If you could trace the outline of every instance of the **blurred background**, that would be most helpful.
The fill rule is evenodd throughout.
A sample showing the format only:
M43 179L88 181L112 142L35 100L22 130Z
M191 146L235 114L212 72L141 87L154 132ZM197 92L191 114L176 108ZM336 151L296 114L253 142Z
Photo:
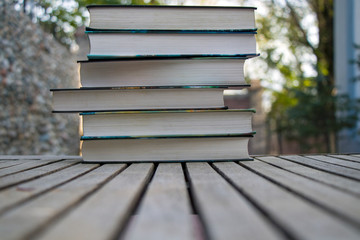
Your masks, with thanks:
M345 153L360 151L360 124L359 120L360 94L360 1L350 0L218 0L187 1L183 0L1 0L0 8L0 154L79 154L79 118L77 114L52 114L50 88L62 88L79 87L78 67L76 60L86 59L89 44L84 30L88 22L88 13L85 6L91 4L137 4L231 6L257 6L256 21L258 30L257 39L259 57L247 61L245 67L245 76L252 87L244 90L226 90L225 101L229 108L255 108L257 112L254 117L253 126L257 133L250 143L250 154L286 154L338 152Z

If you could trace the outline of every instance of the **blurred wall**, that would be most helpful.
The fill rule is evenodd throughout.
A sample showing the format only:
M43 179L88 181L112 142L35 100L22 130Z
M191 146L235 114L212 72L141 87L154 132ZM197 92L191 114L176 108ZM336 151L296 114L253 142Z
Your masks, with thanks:
M11 0L1 0L0 5L0 130L0 154L79 154L79 117L75 114L51 114L52 106L50 88L73 87L78 86L76 59L66 48L54 40L51 35L44 33L40 27L35 24L24 13L15 10Z

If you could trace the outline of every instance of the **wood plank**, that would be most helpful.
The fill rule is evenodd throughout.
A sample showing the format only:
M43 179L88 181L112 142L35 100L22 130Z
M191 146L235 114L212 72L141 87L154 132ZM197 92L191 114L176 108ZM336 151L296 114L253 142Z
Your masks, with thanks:
M340 154L338 155L329 155L329 156L334 158L338 158L351 161L355 162L360 163L360 158L352 155L346 155Z
M78 164L70 167L69 168L63 169L59 171L33 180L4 190L0 192L0 215L5 211L16 205L59 185L89 171L99 166L98 164Z
M74 159L81 160L82 158L81 156L75 155L71 156L73 155L0 155L0 160L57 160L64 159L62 160L69 159Z
M23 164L16 165L5 169L0 169L0 177L4 177L13 174L31 169L32 169L56 162L57 161L61 161L61 159L56 159L58 160L36 160L26 161L24 162L20 160L13 160L16 161L21 161Z
M288 171L305 176L314 180L322 182L338 188L343 190L349 193L352 193L359 197L360 197L360 185L358 181L347 178L326 172L309 167L302 165L276 157L268 156L270 157L257 157L256 159L266 162L279 167Z
M27 160L24 161L20 160L15 161L11 160L6 160L0 163L0 169L6 168L21 164L26 162Z
M274 228L269 223L259 211L231 186L217 173L206 163L187 163L187 166L191 181L191 186L193 190L195 205L199 212L199 214L204 221L208 233L211 239L237 239L241 238L244 239L283 239L283 235Z
M57 162L43 166L14 174L6 176L1 178L0 185L0 190L18 184L37 178L41 177L56 171L66 168L79 162L79 160L65 160L63 161Z
M40 156L38 155L0 155L0 159L3 160L18 160L20 159L25 160L23 159L30 160L39 160L40 158Z
M332 213L353 224L360 227L360 206L358 198L326 185L309 179L275 167L260 161L256 160L251 162L244 162L240 164L262 174L278 184L288 189L325 208Z
M186 187L184 176L182 169L181 164L177 163L161 163L159 165L137 213L133 218L129 227L126 231L124 239L130 240L143 239L153 240L162 239L182 240L185 239L195 239L195 232L191 207Z
M281 156L281 158L285 159L311 167L316 169L321 170L339 175L346 177L351 178L355 180L360 180L360 175L357 170L351 169L344 167L324 162L319 161L309 158L301 156L295 155L290 155L288 156Z
M126 165L122 164L106 164L90 172L47 193L42 195L34 200L27 203L9 212L0 219L0 232L3 239L27 239L32 238L47 225L60 214L69 209L82 200L86 196L98 188L106 181L125 168ZM83 172L93 167L82 164L77 166L83 167ZM68 231L76 227L77 224L66 230ZM68 238L72 240L77 238ZM103 206L96 206L100 208Z
M76 155L41 155L40 158L40 160L55 160L59 159L66 160L83 160L82 156Z
M234 185L236 185L240 192L244 192L248 196L259 206L265 211L272 220L276 222L284 229L289 232L290 237L294 239L306 239L310 240L327 239L327 240L334 239L358 239L359 235L359 231L345 222L330 215L327 212L300 198L279 186L253 172L248 170L237 164L224 162L225 163L214 163L214 166L224 175L231 180Z
M360 170L360 165L357 163L344 160L343 160L336 158L328 156L322 155L311 155L307 156L304 157L306 157L321 161L329 163L336 165L345 167L357 170ZM359 173L360 175L360 172Z
M91 196L83 201L80 206L73 209L69 213L61 218L59 222L47 228L45 233L36 239L50 239L54 240L59 239L85 239L89 240L96 239L115 239L118 232L123 226L129 218L143 190L153 173L154 165L149 163L147 164L133 164L118 175Z

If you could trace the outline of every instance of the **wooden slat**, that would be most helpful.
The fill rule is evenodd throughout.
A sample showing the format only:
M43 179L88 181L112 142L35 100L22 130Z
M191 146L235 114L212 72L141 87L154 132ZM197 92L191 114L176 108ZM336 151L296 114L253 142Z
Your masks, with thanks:
M319 240L320 239L358 239L359 235L358 231L344 222L330 215L323 210L285 190L281 187L250 171L234 163L214 163L214 166L228 178L243 192L247 195L263 209L264 209L273 221L276 221L284 230L289 232L290 237L297 239Z
M195 203L200 215L204 221L206 228L212 239L247 239L282 239L282 235L266 221L257 209L253 206L206 163L188 163L187 165L192 185Z
M122 164L107 164L90 172L39 197L9 212L0 219L0 230L2 239L27 239L34 236L40 230L48 224L57 216L76 204L84 198L85 196L101 186L104 182L123 169L126 166ZM83 171L86 171L89 167L83 164L84 165L77 165L83 167ZM77 223L66 230L68 231L76 227ZM77 238L68 238L72 240ZM96 206L100 208L103 206Z
M311 156L306 156L306 157L329 163L336 165L337 165L353 169L358 170L360 170L360 166L358 163L354 162L347 161L332 157L323 155L309 155ZM359 174L360 176L360 171Z
M158 167L139 209L138 213L133 218L129 227L126 232L124 239L130 240L141 239L155 240L160 239L173 239L171 240L195 239L194 223L191 221L195 218L191 214L191 208L186 187L184 176L181 165L178 163L161 163Z
M27 170L32 169L56 162L56 161L60 161L62 159L58 159L56 160L35 160L29 161L29 160L24 162L21 160L12 160L15 161L21 161L22 164L15 165L11 167L4 169L0 169L0 177L8 176L8 175L17 173L23 171Z
M334 158L338 158L351 161L355 162L360 163L360 158L352 155L328 155Z
M350 179L340 176L326 172L302 165L289 161L276 157L268 156L270 157L257 157L256 159L275 165L283 169L285 169L291 172L299 174L321 182L326 183L333 186L351 193L355 194L360 197L360 185L358 181Z
M15 161L13 160L5 160L1 162L0 165L0 169L6 168L21 164L26 162L28 160L22 160L24 161L20 160Z
M40 194L60 184L70 180L78 176L99 166L98 164L91 164L81 165L77 164L79 165L72 166L49 175L45 175L44 177L38 178L28 182L0 191L0 215L6 210L15 205L25 201L30 198Z
M360 180L360 175L358 171L356 170L324 162L319 161L309 158L301 156L296 155L292 155L290 156L281 156L282 158L293 161L297 163L303 164L311 167L317 169L325 171L339 175L351 178L356 180Z
M266 176L279 184L296 193L328 209L333 213L335 213L348 221L360 227L360 206L358 198L321 183L309 179L289 172L260 161L256 160L251 162L243 162L242 164Z
M65 168L75 164L79 162L79 160L64 160L64 161L52 163L41 167L35 168L29 170L6 176L1 178L0 185L0 189L2 189L27 181L40 177Z
M50 160L71 159L81 160L83 158L80 156L76 155L72 156L66 155L0 155L0 159L3 160L3 159L6 160Z
M49 227L46 232L36 239L85 239L89 240L96 239L113 239L128 219L137 201L153 172L154 164L133 164L106 184L98 191L88 198L79 206L73 209L69 214L64 216L58 223Z
M76 155L42 155L41 157L40 155L40 160L54 160L59 159L66 160L64 159L69 160L83 160L82 156Z
M5 160L18 160L20 159L25 160L23 159L30 160L39 160L40 158L40 156L38 155L0 155L0 159Z

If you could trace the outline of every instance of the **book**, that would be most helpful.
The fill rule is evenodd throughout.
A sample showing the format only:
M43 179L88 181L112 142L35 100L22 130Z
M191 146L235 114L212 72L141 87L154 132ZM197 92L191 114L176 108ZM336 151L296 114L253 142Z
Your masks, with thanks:
M135 58L121 58L117 60L78 61L80 68L80 80L83 87L107 87L130 86L185 86L189 85L210 86L249 87L244 78L244 63L246 58L237 57L225 58L181 58L177 57L167 58L146 58L139 57Z
M82 136L82 155L85 162L157 162L202 161L218 161L241 160L249 159L248 150L248 142L253 133L246 134L215 135L184 137L174 136L166 136L158 137L154 136L142 137L121 136L115 137L95 137L97 138Z
M252 132L252 116L255 110L249 109L245 110L178 110L156 111L135 111L113 112L93 112L81 113L83 122L83 134L86 136L131 136L154 135L158 136L169 135L185 136L207 134L231 134Z
M98 59L122 57L147 56L204 56L211 56L222 57L231 56L239 54L243 56L256 54L256 47L255 32L246 33L242 32L188 32L184 31L168 32L130 31L87 31L90 45L90 51L88 55L88 59Z
M92 29L141 29L184 30L225 30L244 29L251 30L255 29L255 20L254 7L216 7L194 6L156 6L114 5L87 5L90 17L90 22L89 27Z
M211 87L184 86L182 87L132 87L110 88L90 88L68 89L51 89L53 96L53 112L77 112L100 111L127 110L165 109L196 109L219 108L224 108L223 90L226 88L213 86Z

